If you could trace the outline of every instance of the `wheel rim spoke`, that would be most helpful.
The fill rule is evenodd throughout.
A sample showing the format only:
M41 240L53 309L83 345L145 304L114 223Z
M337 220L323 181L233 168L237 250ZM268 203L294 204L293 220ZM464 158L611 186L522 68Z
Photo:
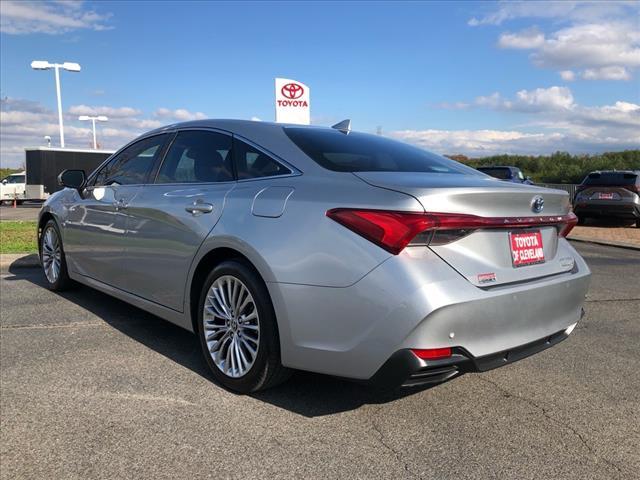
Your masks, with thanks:
M247 287L237 278L231 275L223 275L214 281L206 295L203 310L203 326L206 343L213 362L220 371L229 377L236 378L244 376L252 367L256 359L259 348L260 327L259 316L254 299Z
M57 232L54 227L50 226L45 231L42 236L42 264L45 275L50 283L55 283L59 277L61 267L62 257L61 244Z

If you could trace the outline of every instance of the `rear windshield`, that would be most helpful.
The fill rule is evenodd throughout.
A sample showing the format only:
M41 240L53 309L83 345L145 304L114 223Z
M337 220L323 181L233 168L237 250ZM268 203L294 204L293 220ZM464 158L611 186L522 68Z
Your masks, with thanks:
M638 179L638 175L631 172L594 172L587 175L583 181L583 185L634 185Z
M507 168L495 167L482 167L477 169L482 172L495 178L506 180L504 179L511 179L512 175L511 170Z
M375 171L396 172L422 172L459 174L463 173L467 174L474 173L474 170L459 163L410 145L379 136L355 132L344 133L338 130L330 129L288 127L284 129L289 138L306 154L321 166L329 170L341 172L371 172Z

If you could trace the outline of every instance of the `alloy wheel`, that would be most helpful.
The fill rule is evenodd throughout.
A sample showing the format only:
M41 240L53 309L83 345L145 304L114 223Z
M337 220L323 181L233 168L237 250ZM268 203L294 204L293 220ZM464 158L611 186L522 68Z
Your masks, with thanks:
M245 375L253 365L258 354L260 334L259 314L253 297L243 282L231 275L223 275L215 280L209 289L206 296L203 313L203 323L205 339L209 353L213 361L220 371L231 378L239 378Z
M49 226L43 234L42 247L42 262L44 271L48 281L52 284L58 280L60 274L61 262L61 246L57 231L53 226Z

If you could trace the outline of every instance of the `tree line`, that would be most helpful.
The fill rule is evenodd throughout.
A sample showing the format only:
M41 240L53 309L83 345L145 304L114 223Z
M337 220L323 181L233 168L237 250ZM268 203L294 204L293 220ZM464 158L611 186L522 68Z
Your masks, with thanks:
M448 157L475 168L483 166L514 166L519 168L536 183L566 183L580 184L587 174L595 170L640 170L640 149L589 155L572 155L566 152L556 152L550 155L529 156L525 155L497 155L480 158L469 158L463 155L452 155Z

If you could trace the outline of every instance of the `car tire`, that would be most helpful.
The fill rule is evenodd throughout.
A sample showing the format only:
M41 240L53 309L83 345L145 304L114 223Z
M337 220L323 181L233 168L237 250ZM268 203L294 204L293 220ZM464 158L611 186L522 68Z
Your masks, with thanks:
M279 336L275 313L265 284L253 268L243 262L236 260L229 260L219 264L210 272L201 289L198 307L198 333L203 355L216 381L227 389L244 394L266 389L283 382L289 378L291 371L281 365Z
M68 274L65 255L59 228L55 220L52 219L47 222L42 230L39 247L40 257L40 261L48 288L53 291L62 291L68 289L73 283Z

